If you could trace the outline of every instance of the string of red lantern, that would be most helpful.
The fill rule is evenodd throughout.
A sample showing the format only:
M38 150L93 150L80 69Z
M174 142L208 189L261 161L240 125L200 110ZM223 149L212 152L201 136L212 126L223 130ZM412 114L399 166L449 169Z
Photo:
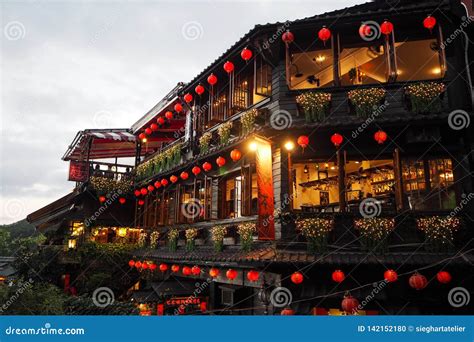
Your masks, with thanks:
M377 142L378 144L382 144L386 141L387 137L387 133L381 130L379 130L374 134L374 138Z
M338 133L334 133L331 137L331 142L333 143L335 147L339 147L342 144L343 140L343 136Z
M423 21L423 26L427 29L431 30L430 31L430 33L435 26L437 22L435 17L428 15Z
M283 33L282 37L282 41L287 45L288 45L295 41L294 40L295 38L293 33L288 30L287 31Z
M241 51L241 55L242 59L246 61L247 62L251 59L253 54L251 50L246 47Z
M391 34L393 30L394 27L392 23L386 19L385 19L383 23L380 26L381 32L385 35L387 36Z
M241 159L241 155L242 156L240 151L236 149L235 149L231 151L230 154L231 159L235 162Z
M325 26L324 26L319 30L318 34L318 38L323 41L323 42L325 46L326 41L330 39L331 37L331 33L330 29L329 29Z
M226 162L225 158L224 158L220 156L216 159L216 163L219 167L223 167L226 163Z

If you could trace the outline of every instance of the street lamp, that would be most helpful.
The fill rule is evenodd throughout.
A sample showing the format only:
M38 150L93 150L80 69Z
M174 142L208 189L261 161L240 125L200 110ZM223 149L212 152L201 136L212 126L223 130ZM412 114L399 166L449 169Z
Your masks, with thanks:
M288 141L284 143L284 147L288 153L288 187L289 185L288 193L290 201L290 209L292 209L293 201L293 195L292 166L291 152L294 148L295 146L293 142L294 141L289 140Z

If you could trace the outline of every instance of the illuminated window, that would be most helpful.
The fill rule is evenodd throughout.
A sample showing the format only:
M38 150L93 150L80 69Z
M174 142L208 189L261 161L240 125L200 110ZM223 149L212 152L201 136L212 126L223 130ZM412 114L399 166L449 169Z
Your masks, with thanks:
M333 86L334 84L333 53L331 48L321 46L321 48L316 50L305 52L296 52L291 54L289 65L289 69L291 85L291 89L307 89Z

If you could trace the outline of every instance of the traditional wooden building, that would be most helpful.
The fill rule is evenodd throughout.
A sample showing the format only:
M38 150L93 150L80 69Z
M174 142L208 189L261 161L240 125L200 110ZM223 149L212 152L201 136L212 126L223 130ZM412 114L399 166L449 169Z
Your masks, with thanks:
M473 113L472 62L474 58L472 5L471 1L376 1L299 20L256 26L187 84L180 84L127 131L135 137L133 151L135 164L128 174L133 181L133 212L130 217L143 247L132 256L130 265L143 271L140 296L147 290L153 300L146 303L145 314L169 314L162 305L179 303L177 313L252 314L305 314L458 314L467 313L472 306L455 307L449 299L450 290L456 286L472 287L472 244L473 190L472 127L469 123ZM177 280L197 285L179 300L156 292L156 281L173 283ZM83 149L67 152L75 162L92 159L88 153L104 149L81 136L76 144ZM90 179L80 185L90 186ZM195 299L191 306L185 299Z

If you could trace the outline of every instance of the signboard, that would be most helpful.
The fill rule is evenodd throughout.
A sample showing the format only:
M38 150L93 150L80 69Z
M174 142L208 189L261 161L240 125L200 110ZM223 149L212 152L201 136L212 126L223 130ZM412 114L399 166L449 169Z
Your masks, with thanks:
M88 163L75 161L70 161L69 172L69 176L68 180L70 181L81 182L86 182L89 178L89 167Z
M258 220L257 224L258 236L260 240L275 240L274 215L274 196L272 170L272 153L271 144L264 139L256 138L258 145L256 152L256 168L257 176L258 198Z

